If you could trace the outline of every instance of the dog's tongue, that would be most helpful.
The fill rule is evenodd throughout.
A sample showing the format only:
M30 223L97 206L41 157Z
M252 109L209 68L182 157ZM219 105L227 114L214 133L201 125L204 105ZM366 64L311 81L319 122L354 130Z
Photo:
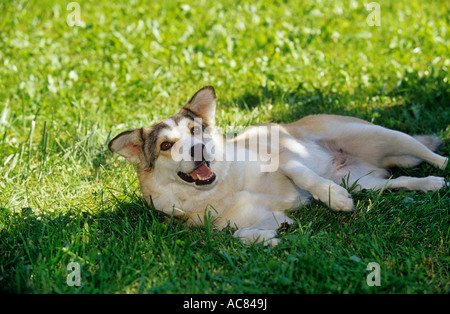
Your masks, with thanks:
M204 164L202 164L202 165L189 174L192 178L196 180L199 179L206 179L210 177L212 173L211 169L209 168Z

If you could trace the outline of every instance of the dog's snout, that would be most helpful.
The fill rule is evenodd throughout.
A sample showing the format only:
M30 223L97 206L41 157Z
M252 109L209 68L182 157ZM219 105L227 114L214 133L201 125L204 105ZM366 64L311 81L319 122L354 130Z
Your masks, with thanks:
M204 161L204 150L205 146L202 142L201 144L196 144L192 146L190 152L192 158L193 156L194 160L195 161Z

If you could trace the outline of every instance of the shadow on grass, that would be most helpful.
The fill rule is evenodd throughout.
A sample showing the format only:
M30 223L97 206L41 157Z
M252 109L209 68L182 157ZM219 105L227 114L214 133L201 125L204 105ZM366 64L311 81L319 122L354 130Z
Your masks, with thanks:
M128 278L123 281L132 286L129 282L135 280L134 276L143 268L150 269L150 274L160 268L165 269L172 267L172 259L183 259L185 255L198 250L217 251L219 247L228 245L233 239L227 229L220 231L214 229L213 224L204 226L192 227L149 207L141 197L134 193L117 194L92 210L85 205L75 206L64 213L42 213L27 207L18 212L14 212L6 208L0 208L0 291L15 293L64 293L75 291L65 283L65 279L68 273L67 266L71 261L81 264L85 286L78 291L101 292L121 291L123 284L118 280L107 277L117 273Z
M429 132L438 132L448 127L450 116L449 106L450 102L450 87L447 76L443 71L437 72L432 70L429 76L420 76L417 72L407 73L393 86L387 92L385 87L374 90L360 86L351 93L347 91L333 91L333 85L323 88L306 88L303 83L299 83L295 88L283 89L278 86L270 88L266 86L260 86L231 100L228 105L236 105L240 110L249 111L263 104L270 103L277 103L288 104L280 109L274 109L271 115L272 121L284 123L292 122L310 114L330 114L349 115L370 121L383 126L412 134L417 134Z
M15 293L31 293L66 292L70 288L64 282L68 272L66 266L73 261L82 264L84 281L100 286L103 274L110 273L112 268L123 269L113 264L128 265L131 257L142 251L148 251L147 243L158 243L159 239L173 237L175 243L177 233L186 228L172 219L167 220L164 215L149 208L140 197L134 195L126 200L110 199L102 208L92 211L84 206L75 207L64 213L39 213L31 208L24 208L17 213L5 208L0 208L0 291ZM156 251L157 245L152 245Z

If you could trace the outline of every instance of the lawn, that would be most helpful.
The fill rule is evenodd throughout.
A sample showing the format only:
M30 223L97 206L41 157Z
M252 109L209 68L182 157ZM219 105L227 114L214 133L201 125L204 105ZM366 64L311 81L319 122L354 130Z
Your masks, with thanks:
M450 66L449 1L424 1L415 0L379 1L381 26L368 26L367 17L370 13L360 1L143 1L79 1L80 25L69 26L67 21L74 21L76 9L67 10L68 1L7 1L0 3L0 291L12 293L450 293L450 188L428 193L386 190L382 192L364 191L353 193L357 210L352 214L335 213L315 202L293 214L296 224L281 232L283 242L274 248L257 245L246 246L232 236L233 229L217 230L212 226L189 228L144 205L133 166L108 151L107 144L112 137L125 130L150 125L174 113L203 85L214 85L218 97L217 124L225 132L264 122L291 122L308 114L330 113L356 116L380 125L413 134L435 134L444 139L440 154L450 156L450 90L448 70ZM449 179L450 167L443 171L423 164L411 169L394 169L393 175L443 176ZM67 267L72 261L80 264L80 286L68 285L66 279L70 272ZM371 286L365 281L371 272L366 266L372 262L380 264L380 286Z

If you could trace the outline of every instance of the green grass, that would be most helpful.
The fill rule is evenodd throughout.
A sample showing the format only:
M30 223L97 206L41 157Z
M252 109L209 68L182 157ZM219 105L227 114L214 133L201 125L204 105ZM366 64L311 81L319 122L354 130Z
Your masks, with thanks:
M150 209L143 203L133 167L107 151L106 143L121 131L153 123L174 113L197 90L205 85L214 84L218 97L217 124L224 131L262 122L291 122L307 114L332 113L356 116L381 125L413 134L436 134L445 140L440 154L450 156L449 17L449 1L381 1L381 27L366 25L368 12L359 1L279 1L271 2L219 1L132 1L128 4L110 1L79 1L84 27L69 27L66 22L68 1L17 1L0 2L0 247L0 290L12 293L374 293L450 293L449 189L427 193L395 191L353 193L357 210L350 214L334 213L316 202L292 215L298 223L280 233L284 240L275 249L259 245L245 246L232 237L232 229L216 230L212 226L189 228ZM424 164L412 169L396 169L393 174L419 176L435 175L449 178L449 167L443 172ZM66 285L67 266L72 260L81 264L81 287ZM375 261L381 266L381 286L368 287L366 265Z

